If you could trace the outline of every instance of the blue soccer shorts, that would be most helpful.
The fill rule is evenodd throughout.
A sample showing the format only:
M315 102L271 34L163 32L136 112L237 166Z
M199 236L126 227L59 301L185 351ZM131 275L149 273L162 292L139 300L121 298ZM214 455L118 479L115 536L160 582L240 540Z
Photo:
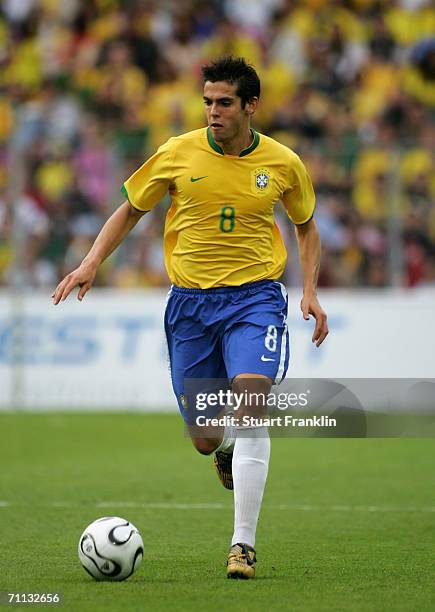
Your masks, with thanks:
M289 339L287 325L288 300L284 286L277 281L265 280L234 287L227 287L204 290L173 286L169 292L165 316L165 325L173 389L183 418L188 422L190 415L186 414L185 379L225 379L231 381L239 374L248 373L267 376L277 385L286 375L289 359Z

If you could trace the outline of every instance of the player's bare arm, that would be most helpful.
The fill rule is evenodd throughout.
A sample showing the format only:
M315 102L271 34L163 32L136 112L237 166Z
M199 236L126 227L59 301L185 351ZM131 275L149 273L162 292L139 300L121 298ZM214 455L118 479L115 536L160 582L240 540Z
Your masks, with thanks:
M102 228L89 252L82 262L79 267L66 276L59 284L56 288L52 296L53 304L57 305L60 301L64 301L75 287L79 286L78 299L81 301L87 292L92 286L94 280L99 266L121 243L130 231L137 223L144 213L136 209L126 200L109 218Z
M296 226L296 234L298 242L299 255L303 276L303 296L300 305L303 316L305 320L309 320L310 315L314 316L316 323L312 338L312 340L318 348L329 333L326 314L320 305L317 296L317 285L320 263L321 245L319 233L314 219L313 219L302 225Z

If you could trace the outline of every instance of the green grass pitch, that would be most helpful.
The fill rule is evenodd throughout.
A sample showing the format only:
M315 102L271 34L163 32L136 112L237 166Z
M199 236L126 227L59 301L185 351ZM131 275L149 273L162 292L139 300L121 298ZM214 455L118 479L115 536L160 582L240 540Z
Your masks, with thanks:
M228 581L225 576L225 561L232 529L232 495L219 484L209 457L199 456L184 436L181 418L175 415L105 414L4 414L0 416L0 591L61 592L65 600L60 610L76 611L245 610L332 610L413 610L421 612L435 609L435 564L434 439L273 439L269 476L257 535L257 578L253 581ZM118 515L130 520L140 529L145 545L144 561L136 574L123 583L96 583L84 572L77 558L77 541L84 527L99 516Z

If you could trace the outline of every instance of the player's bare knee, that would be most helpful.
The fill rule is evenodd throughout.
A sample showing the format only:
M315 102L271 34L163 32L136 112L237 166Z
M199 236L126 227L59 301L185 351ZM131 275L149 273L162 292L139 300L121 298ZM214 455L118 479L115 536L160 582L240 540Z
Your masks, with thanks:
M241 418L247 416L257 418L264 416L266 411L267 397L271 389L272 381L266 377L247 377L240 375L234 379L232 386L233 392L243 397L243 401L240 406L237 417Z
M263 376L249 376L242 374L234 378L232 385L233 392L240 393L261 393L267 395L270 391L272 383L271 379L267 377Z

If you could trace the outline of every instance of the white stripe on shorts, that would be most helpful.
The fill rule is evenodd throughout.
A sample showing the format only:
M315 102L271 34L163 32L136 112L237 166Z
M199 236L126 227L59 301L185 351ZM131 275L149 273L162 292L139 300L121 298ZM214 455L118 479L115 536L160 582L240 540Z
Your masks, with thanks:
M287 324L285 324L284 327L281 342L281 348L280 361L278 371L275 380L275 384L280 384L283 378L285 362L286 358L287 340Z
M281 341L281 347L280 360L277 374L275 380L275 384L279 384L283 379L287 348L287 315L285 315L283 323L284 327L282 336ZM288 298L286 289L282 283L279 283L283 297L286 302Z
M166 357L167 366L170 374L172 380L172 375L171 364L169 348L168 338L167 337L166 330L165 328L164 338L165 336ZM166 315L166 310L168 303L170 297L172 293L173 285L171 285L166 297L165 307L165 311L164 318Z

